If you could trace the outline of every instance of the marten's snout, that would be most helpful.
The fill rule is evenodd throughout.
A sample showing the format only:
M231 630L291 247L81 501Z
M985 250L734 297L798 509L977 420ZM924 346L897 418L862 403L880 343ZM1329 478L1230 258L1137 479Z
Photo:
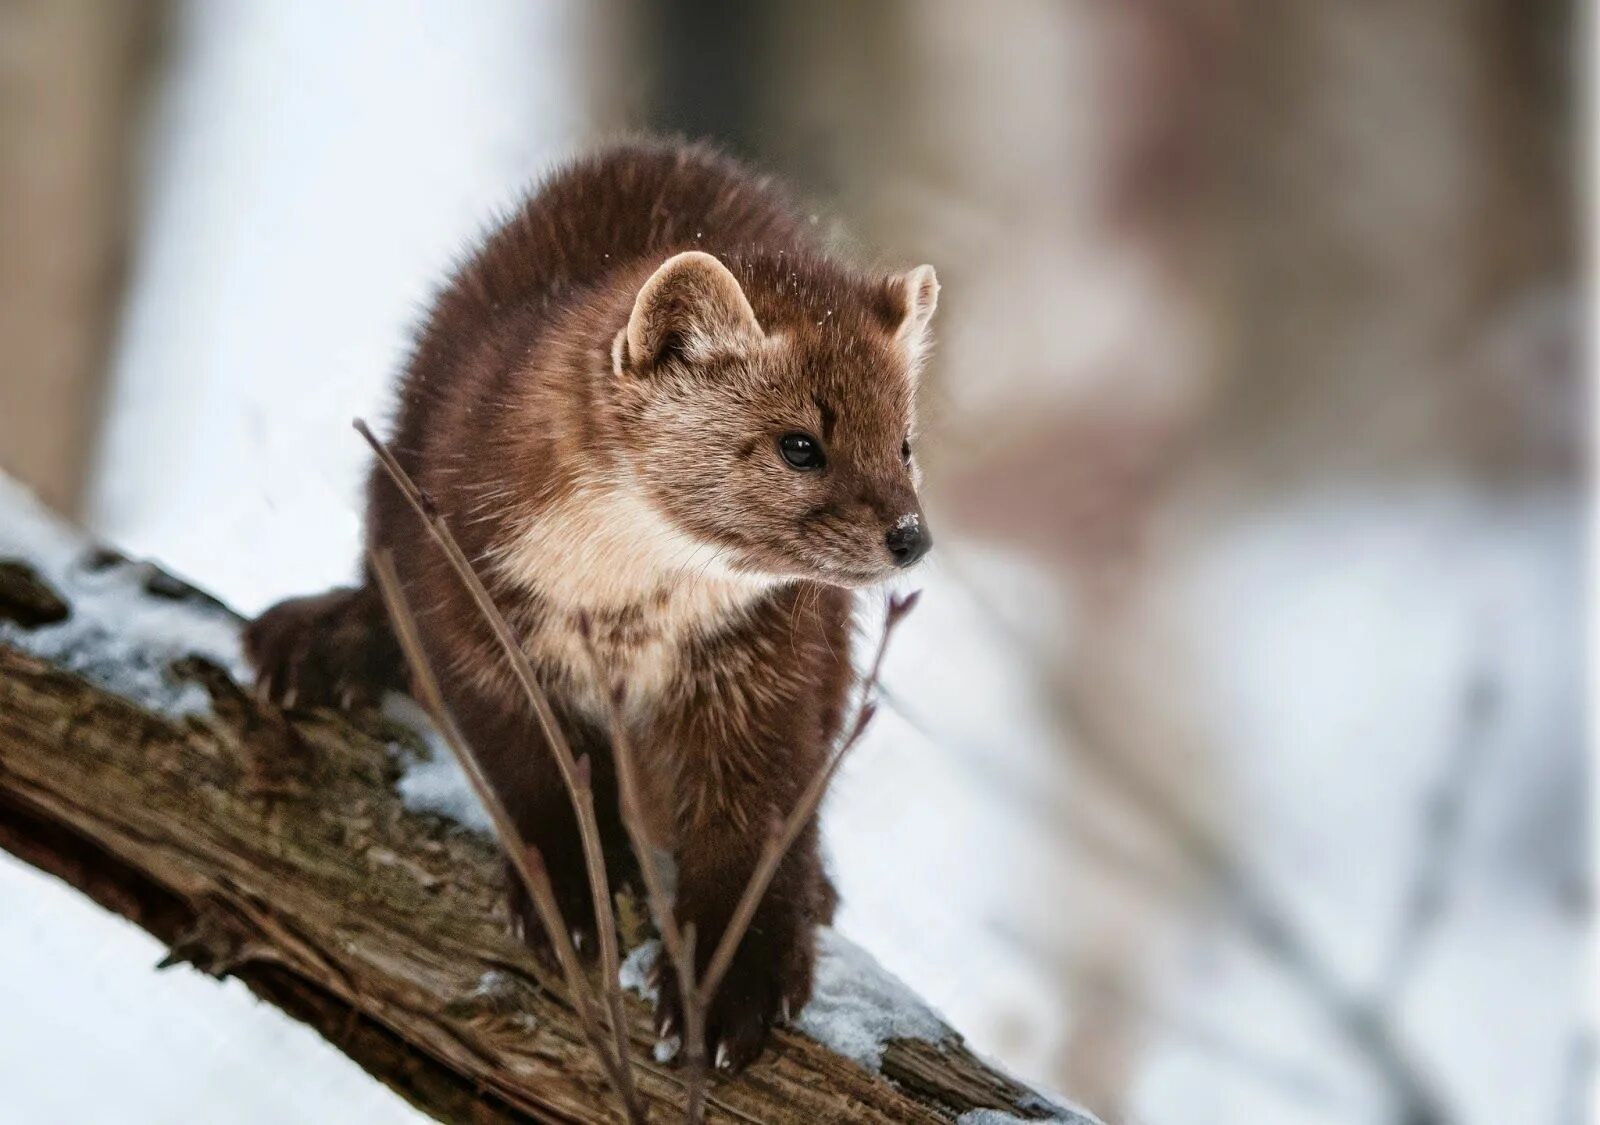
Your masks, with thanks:
M885 539L886 546L895 566L902 568L909 567L925 556L932 547L932 538L917 513L909 513L899 518L887 532Z

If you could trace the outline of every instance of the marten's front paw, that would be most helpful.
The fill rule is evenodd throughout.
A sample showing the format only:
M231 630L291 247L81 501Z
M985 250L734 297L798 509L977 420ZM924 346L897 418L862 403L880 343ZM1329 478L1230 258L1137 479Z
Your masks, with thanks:
M577 882L557 879L552 882L556 900L576 951L583 958L593 958L598 952L597 932L593 912L593 900L586 879ZM546 927L523 881L508 861L505 866L508 885L508 918L511 931L515 937L537 953L555 958Z
M399 677L393 642L381 629L375 629L362 611L363 591L335 590L322 595L292 599L277 604L249 624L244 631L244 648L257 673L257 690L264 698L286 707L341 707L346 709L376 706L384 690L397 685Z
M707 1060L718 1072L735 1075L756 1059L765 1045L772 1027L789 1022L810 998L814 958L814 934L808 929L781 951L764 942L746 940L740 947L706 1014L705 1047ZM686 1027L678 977L664 949L656 963L657 1000L655 1022L660 1051L676 1057Z

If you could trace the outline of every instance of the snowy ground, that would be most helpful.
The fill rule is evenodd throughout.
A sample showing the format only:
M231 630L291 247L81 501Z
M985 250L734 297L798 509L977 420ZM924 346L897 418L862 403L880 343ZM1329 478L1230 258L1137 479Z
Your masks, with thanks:
M144 1123L223 1120L240 1125L270 1125L331 1119L377 1125L427 1121L312 1031L258 1001L237 981L218 983L187 968L154 971L167 950L142 930L108 914L73 891L0 852L0 1012L0 1057L5 1060L4 1120L29 1125L66 1125L89 1121Z

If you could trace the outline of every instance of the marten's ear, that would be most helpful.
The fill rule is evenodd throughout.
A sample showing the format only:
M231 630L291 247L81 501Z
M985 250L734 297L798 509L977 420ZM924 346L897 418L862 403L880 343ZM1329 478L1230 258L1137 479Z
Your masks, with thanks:
M914 372L925 354L929 341L929 326L936 307L940 287L933 266L922 265L904 273L891 276L884 285L885 308L895 341L904 347Z
M737 346L762 338L762 329L741 286L732 273L715 256L699 251L686 251L669 258L648 279L638 293L626 328L619 334L613 346L613 362L616 370L646 371L671 358L689 358L732 345Z

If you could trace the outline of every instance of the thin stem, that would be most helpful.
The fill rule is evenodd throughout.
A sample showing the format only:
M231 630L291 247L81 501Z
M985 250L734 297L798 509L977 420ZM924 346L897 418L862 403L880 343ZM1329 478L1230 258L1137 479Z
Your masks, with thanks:
M439 684L423 648L416 621L403 594L390 550L370 552L373 570L400 645L406 657L428 713L458 761L488 815L505 852L530 894L564 973L579 1021L619 1097L623 1097L622 1065L610 1054L595 1014L593 996L585 980L571 936L554 895L542 856L535 847L526 844L448 709Z
M667 960L678 979L680 997L684 1000L684 1027L680 1029L688 1079L687 1123L698 1125L703 1117L703 1099L706 1077L703 1031L706 1011L695 985L693 925L681 929L659 864L660 846L653 838L639 789L637 762L632 740L621 712L622 684L606 684L606 674L594 644L590 620L580 617L580 629L593 678L605 700L609 733L619 782L621 817L637 859Z
M622 994L614 912L587 770L581 771L524 650L437 508L364 421L358 418L353 424L373 450L387 474L408 501L457 574L482 617L501 646L533 710L567 788L580 832L600 947L602 986L621 1068L625 1103L631 1115L639 1116L633 1090L626 1018Z
M1391 1014L1399 1005L1407 983L1428 938L1445 914L1450 882L1461 853L1466 810L1476 784L1480 783L1501 704L1501 690L1487 657L1480 657L1469 671L1463 688L1455 737L1425 804L1423 848L1407 894L1396 936L1376 992L1377 1002Z

